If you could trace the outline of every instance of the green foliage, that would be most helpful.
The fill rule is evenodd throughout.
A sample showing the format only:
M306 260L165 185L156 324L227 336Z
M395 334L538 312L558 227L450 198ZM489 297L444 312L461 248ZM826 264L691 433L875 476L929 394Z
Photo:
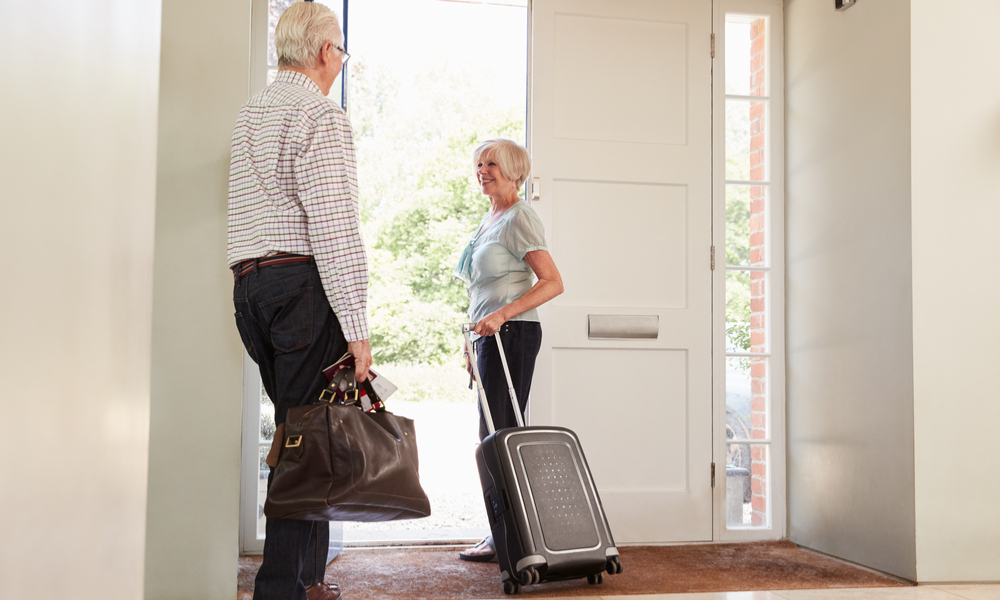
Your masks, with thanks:
M727 186L726 193L726 263L731 266L746 266L750 264L750 203L748 186Z
M418 295L411 284L415 276L406 257L395 257L391 252L381 249L374 249L371 258L372 285L369 294L369 306L371 317L371 343L375 364L414 362L440 364L449 356L454 356L458 347L458 325L463 319L463 315L441 300L425 300Z
M750 264L750 190L748 186L731 186L726 186L726 244L725 259L728 266L745 266ZM729 351L750 351L750 273L743 271L728 271L726 275L726 325L727 347ZM742 102L729 102L726 111L726 165L727 179L749 179L749 112L747 104Z
M750 352L750 273L745 271L728 271L726 275L726 320L727 350Z
M351 73L351 115L358 155L364 237L372 249L369 297L372 351L376 364L415 363L441 364L455 355L460 343L458 324L466 319L468 297L464 284L452 275L462 250L489 207L488 199L481 195L474 177L471 153L480 140L501 135L523 140L524 116L497 106L481 91L488 88L474 68L455 65L436 69L416 82L398 82L384 66L358 62Z
M726 105L726 179L746 181L750 179L750 144L751 140L750 131L750 103L738 100L727 100Z

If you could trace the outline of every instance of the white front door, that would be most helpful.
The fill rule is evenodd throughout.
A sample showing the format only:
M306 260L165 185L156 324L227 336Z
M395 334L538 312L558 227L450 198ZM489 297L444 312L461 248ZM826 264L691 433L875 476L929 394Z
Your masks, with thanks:
M542 308L543 342L531 395L529 423L562 425L578 432L617 542L674 542L712 539L712 330L710 249L712 242L711 0L533 0L531 15L531 149L540 198L532 203L545 224L550 250L564 278L565 293ZM656 338L626 338L639 332Z

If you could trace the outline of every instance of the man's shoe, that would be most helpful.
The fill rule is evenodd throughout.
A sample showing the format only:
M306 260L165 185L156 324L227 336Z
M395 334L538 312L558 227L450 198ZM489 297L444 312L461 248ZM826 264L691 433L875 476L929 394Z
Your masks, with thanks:
M310 587L306 590L308 600L337 600L341 598L341 591L338 584L330 584L323 582L317 584Z

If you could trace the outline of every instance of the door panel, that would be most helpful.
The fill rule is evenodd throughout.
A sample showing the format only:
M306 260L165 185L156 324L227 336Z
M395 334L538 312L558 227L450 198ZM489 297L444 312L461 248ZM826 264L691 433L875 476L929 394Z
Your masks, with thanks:
M684 24L556 13L554 20L554 106L554 136L560 139L594 140L639 143L661 143L684 144L686 140L686 112L664 111L663 106L685 106L686 86L675 85L686 80L686 28ZM605 48L601 40L615 41L616 48ZM614 90L615 93L594 93L600 90Z
M556 180L552 192L553 217L548 237L561 252L573 256L574 260L560 264L566 292L554 301L561 306L614 306L635 308L656 307L684 308L686 304L686 190L683 186L605 182ZM625 252L611 251L603 241L608 239L609 232L629 231L632 238L641 239L647 256L641 261L622 260ZM616 287L633 281L646 281L645 285L631 288L625 296ZM595 282L594 273L612 274L608 278ZM614 203L615 211L606 210L608 203Z
M614 495L639 490L648 492L681 491L688 489L688 471L683 461L666 461L655 478L650 478L646 461L622 461L621 456L644 457L662 455L683 456L685 452L687 411L685 389L672 383L684 379L686 368L686 353L682 351L658 351L612 348L562 349L553 351L553 377L566 383L555 390L553 417L558 423L575 431L585 448L600 447L608 429L627 430L633 435L620 439L615 453L589 453L588 461L593 471L602 474L601 485L602 496L606 504ZM623 410L619 393L595 393L593 382L575 377L580 364L609 366L627 363L631 368L649 373L648 390L634 400L643 406L641 419L636 419L635 411Z
M535 177L540 178L540 199L533 204L546 226L550 249L564 279L566 292L542 308L543 340L529 407L531 423L565 425L579 434L618 542L666 542L712 540L711 445L711 156L711 1L703 0L534 0L532 7L531 146ZM656 315L659 325L657 339L588 339L588 315Z

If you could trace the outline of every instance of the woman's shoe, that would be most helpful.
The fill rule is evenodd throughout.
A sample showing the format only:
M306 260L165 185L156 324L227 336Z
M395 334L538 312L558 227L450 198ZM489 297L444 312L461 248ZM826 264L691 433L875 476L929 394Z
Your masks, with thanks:
M460 552L459 555L460 559L472 562L498 562L495 549L490 535L475 546Z

